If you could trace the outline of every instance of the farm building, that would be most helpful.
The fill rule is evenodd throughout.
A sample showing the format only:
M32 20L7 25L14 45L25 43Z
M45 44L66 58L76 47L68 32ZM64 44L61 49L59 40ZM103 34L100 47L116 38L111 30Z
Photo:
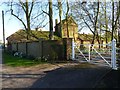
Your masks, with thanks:
M60 22L58 23L56 19L56 23L55 30L55 35L60 37L63 38L75 38L76 41L78 37L78 25L77 24L72 17L68 17L68 20L64 19L63 21L62 19L62 26L60 26ZM60 27L61 27L61 28L60 29Z
M60 30L60 23L56 23L54 35L54 40L49 41L49 31L44 31L40 28L41 29L31 30L29 38L29 40L27 40L27 34L25 30L19 30L8 37L7 38L8 43L8 47L7 47L9 51L13 51L22 52L25 54L31 55L35 57L48 57L48 55L50 59L54 57L55 58L59 58L59 59L63 58L67 56L67 59L69 59L69 56L71 52L71 39L74 38L76 42L78 42L80 44L90 43L92 39L92 35L83 34L79 34L78 31L78 26L76 22L74 21L72 17L69 17L68 20L68 25L66 19L62 20L62 27ZM69 41L65 41L68 39L69 39Z

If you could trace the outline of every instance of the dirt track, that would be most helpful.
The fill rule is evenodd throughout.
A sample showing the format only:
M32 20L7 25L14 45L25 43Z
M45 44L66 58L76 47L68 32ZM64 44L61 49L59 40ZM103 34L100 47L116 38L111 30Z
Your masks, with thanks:
M59 68L67 66L69 66L69 64L69 63L65 64L45 64L39 65L28 67L12 67L3 65L2 68L2 75L3 73L2 78L3 76L2 81L2 88L25 88L29 87L37 80L44 76L45 76L46 73L43 72L48 71L49 71ZM71 65L75 65L75 62L74 64L70 64Z
M102 76L107 72L109 72L110 68L93 65L84 63L68 63L64 64L45 64L28 67L15 67L3 66L2 72L3 76L2 81L2 88L90 88L95 87L95 85Z

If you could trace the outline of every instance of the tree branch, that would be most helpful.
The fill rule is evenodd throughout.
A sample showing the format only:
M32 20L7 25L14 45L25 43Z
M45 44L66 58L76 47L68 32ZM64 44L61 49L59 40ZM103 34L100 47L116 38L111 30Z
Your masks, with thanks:
M91 22L94 24L94 21L93 21L91 16L90 15L89 11L82 6L83 9L88 16Z
M32 12L35 0L32 0L32 3L29 15L29 18Z
M23 2L20 0L19 0L19 4L20 3L22 8L25 13L26 13L26 11L24 7L25 6Z
M43 10L42 9L43 13L44 13L48 15L49 17L49 13L48 13Z
M85 20L83 17L84 22L88 27L93 34L95 34L95 33L94 30L93 32L91 28Z
M22 19L21 19L16 15L14 14L12 8L11 11L11 15L12 15L18 19L20 22L21 20L21 22L24 26L25 29L27 29L26 25L25 24Z
M43 12L39 14L36 16L32 18L35 19L41 15L43 14Z

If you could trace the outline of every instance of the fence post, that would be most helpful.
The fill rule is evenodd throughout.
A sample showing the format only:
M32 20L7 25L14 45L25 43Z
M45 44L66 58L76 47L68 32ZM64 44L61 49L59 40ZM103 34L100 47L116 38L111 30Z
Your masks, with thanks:
M113 69L117 70L116 63L116 40L114 38L112 41L112 55L111 60L112 58L111 66L112 64L112 69Z
M72 40L72 60L75 60L75 50L74 45L75 47L74 41L74 37Z
M91 49L91 45L89 43L89 63L90 61L90 57L91 59L90 55Z

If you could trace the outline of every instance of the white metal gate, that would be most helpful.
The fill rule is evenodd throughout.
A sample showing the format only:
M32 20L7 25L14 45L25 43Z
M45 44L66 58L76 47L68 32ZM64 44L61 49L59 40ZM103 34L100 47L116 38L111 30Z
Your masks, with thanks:
M78 45L78 44L74 42L74 38L72 41L72 60L85 61L89 62L89 63L105 65L109 66L113 69L117 70L116 54L116 41L114 38L111 43L108 44L93 44L94 45L90 44L82 44ZM81 50L80 46L81 45L83 46ZM99 45L103 48L98 48ZM106 46L106 45L107 45L107 49Z

